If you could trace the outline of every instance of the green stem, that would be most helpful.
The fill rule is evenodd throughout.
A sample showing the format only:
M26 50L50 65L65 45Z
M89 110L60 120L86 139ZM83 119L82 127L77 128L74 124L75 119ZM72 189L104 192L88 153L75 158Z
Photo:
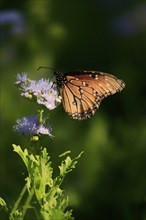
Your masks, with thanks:
M29 205L34 195L34 189L32 188L29 194L23 207L24 207L23 210L23 218L25 216L26 212L29 207Z
M40 124L43 124L43 116L44 110L39 110L39 120Z
M16 201L11 212L11 215L17 210L22 199L27 189L27 186L26 183L22 190L19 197Z

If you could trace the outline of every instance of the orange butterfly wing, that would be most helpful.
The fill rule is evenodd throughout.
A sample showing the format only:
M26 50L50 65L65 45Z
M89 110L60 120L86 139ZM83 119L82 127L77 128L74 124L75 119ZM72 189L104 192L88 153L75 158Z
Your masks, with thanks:
M76 119L81 120L89 118L93 115L94 115L96 111L99 107L101 100L106 97L120 91L125 87L125 83L121 80L116 78L115 76L105 73L93 71L86 71L80 72L76 71L74 72L65 74L66 82L59 88L65 110L73 119Z

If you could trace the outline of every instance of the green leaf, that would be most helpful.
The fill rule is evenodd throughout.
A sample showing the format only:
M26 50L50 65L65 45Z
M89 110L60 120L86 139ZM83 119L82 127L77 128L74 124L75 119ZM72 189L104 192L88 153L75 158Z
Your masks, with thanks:
M83 152L81 152L78 156L73 159L69 156L65 156L67 157L62 161L60 167L59 165L60 175L53 179L52 177L53 171L52 165L50 159L50 157L47 152L47 150L45 147L40 153L40 155L37 155L29 154L27 149L22 150L20 146L13 145L14 151L18 153L22 159L26 166L28 173L28 177L26 178L27 186L29 193L33 191L34 192L38 202L40 206L40 213L43 219L44 220L73 220L72 215L72 211L65 211L68 205L68 197L65 196L63 191L60 187L67 173L71 172L77 163ZM60 157L67 155L71 151L67 151L60 155ZM17 209L17 213L12 213L16 215L15 216L15 217L20 216L21 218L21 212L20 214ZM11 218L11 220L15 219L19 219L17 218Z
M38 158L38 164L35 168L34 166L33 179L34 187L36 194L38 200L41 201L43 197L44 200L46 196L46 189L47 187L51 188L53 185L53 181L52 176L53 170L51 166L51 162L49 162L50 157L48 156L46 148L44 148L41 153L41 154Z
M41 216L43 219L44 220L75 220L73 219L75 218L71 217L72 213L72 210L68 211L65 213L60 209L52 209L51 212L49 212L45 210L41 210Z
M71 151L67 151L58 156L61 157L62 157L66 155L67 154L71 153Z
M6 211L8 211L8 208L6 203L0 196L0 209L2 209Z
M27 188L27 189L30 195L31 185L31 178L30 177L26 177L25 179L26 180Z
M23 215L21 211L16 210L14 213L10 214L10 220L23 220Z
M69 172L72 171L73 168L75 168L75 166L77 162L77 161L81 156L83 152L81 152L76 158L72 159L71 159L68 155L64 161L62 161L61 165L59 167L60 171L60 175L62 176L67 175L65 174Z

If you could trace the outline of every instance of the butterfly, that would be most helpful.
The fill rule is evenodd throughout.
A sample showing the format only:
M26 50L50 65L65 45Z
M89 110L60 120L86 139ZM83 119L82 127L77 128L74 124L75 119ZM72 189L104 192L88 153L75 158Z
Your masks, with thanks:
M110 74L102 72L96 71L87 70L79 71L75 71L64 73L64 74L55 70L52 68L47 68L49 69L53 69L54 70L54 74L56 77L56 81L60 96L62 97L62 102L65 110L71 118L78 120L84 120L89 118L93 116L98 108L99 108L101 101L108 96L116 93L122 91L125 86L125 82L121 80ZM41 68L40 66L39 69Z
M83 71L76 71L68 72L64 74L56 71L54 73L56 77L56 80L59 92L62 98L62 102L65 110L71 118L79 120L82 120L87 119L94 115L96 111L99 107L102 100L106 97L110 95L112 95L118 92L122 91L125 86L125 83L121 80L110 74L105 73L96 71L85 70Z

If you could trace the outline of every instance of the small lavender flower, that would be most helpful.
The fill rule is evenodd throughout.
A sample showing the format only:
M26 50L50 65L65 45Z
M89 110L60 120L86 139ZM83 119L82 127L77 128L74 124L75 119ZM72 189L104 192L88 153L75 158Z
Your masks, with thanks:
M38 136L39 134L50 135L48 136L53 137L52 133L51 135L52 128L50 127L48 127L48 128L43 125L40 125L38 128L37 132Z
M37 128L39 124L39 121L37 117L35 116L29 116L27 117L23 117L22 119L18 119L16 122L16 125L13 127L15 131L19 133L20 134L32 135L37 133Z
M34 95L36 95L37 97L37 95L46 93L46 91L50 91L52 88L53 84L54 83L50 81L43 78L37 81L35 81L35 86L33 87L33 91Z
M25 73L21 76L19 73L17 76L17 80L16 84L20 84L20 90L22 91L21 95L27 98L31 99L35 98L35 101L37 101L37 103L43 105L50 110L54 109L61 101L61 99L58 94L57 87L53 82L48 80L48 79L43 78L39 80L31 80L27 78L27 74Z
M25 83L27 80L27 73L25 72L21 74L18 73L17 76L17 82L16 80L15 84Z
M18 119L15 126L13 126L14 131L15 131L22 135L31 135L29 136L35 135L39 135L43 134L48 135L51 137L53 137L52 133L51 135L51 129L52 131L51 127L46 127L44 124L40 124L39 119L35 116L28 116L26 117L21 118L23 119Z
M41 94L43 95L39 97L38 96L37 101L38 103L47 106L45 107L51 110L55 108L56 106L56 102L60 102L62 101L58 98L57 97L58 93L57 95L57 91L54 90L52 94L52 92L48 93Z

